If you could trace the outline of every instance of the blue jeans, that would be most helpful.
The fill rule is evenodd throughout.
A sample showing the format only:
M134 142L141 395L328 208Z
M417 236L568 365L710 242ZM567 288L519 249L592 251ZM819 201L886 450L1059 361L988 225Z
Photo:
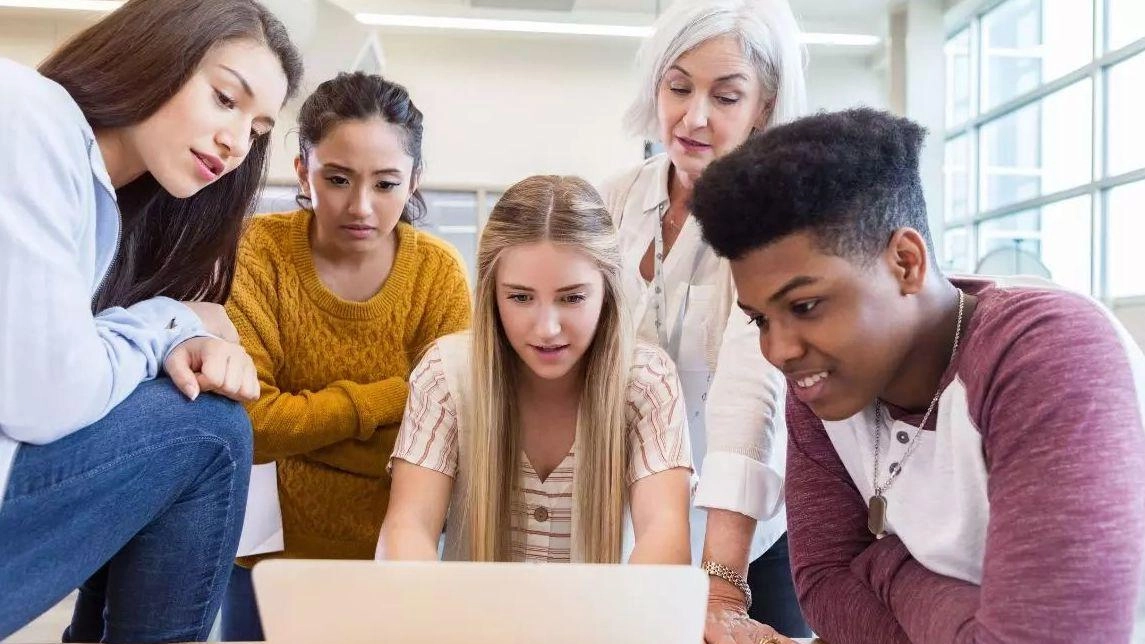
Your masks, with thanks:
M6 637L82 586L73 621L64 641L156 642L203 641L208 637L220 604L241 531L252 454L250 421L241 405L207 393L189 403L166 378L144 383L100 421L48 445L22 445L17 454L0 515L0 637Z
M265 639L253 588L251 570L236 564L231 569L230 581L224 597L221 619L221 642L257 642Z
M768 625L787 637L811 637L812 633L800 610L793 582L789 556L786 532L774 545L749 566L747 581L752 591L753 602L748 614L755 620Z

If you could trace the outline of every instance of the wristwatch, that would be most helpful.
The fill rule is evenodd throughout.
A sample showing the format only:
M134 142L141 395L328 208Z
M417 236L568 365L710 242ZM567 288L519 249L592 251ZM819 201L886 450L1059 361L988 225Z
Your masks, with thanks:
M749 585L744 577L730 568L720 563L711 561L703 561L701 567L708 575L717 577L731 584L743 593L745 600L745 609L750 608L752 601L752 593Z

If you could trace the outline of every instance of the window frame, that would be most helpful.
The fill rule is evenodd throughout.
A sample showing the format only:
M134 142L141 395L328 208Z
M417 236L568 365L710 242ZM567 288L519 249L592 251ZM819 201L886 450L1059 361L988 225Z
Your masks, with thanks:
M970 115L960 123L947 123L944 134L944 176L946 171L945 149L947 144L961 136L967 136L969 149L967 215L959 218L943 212L944 230L963 231L968 247L963 252L969 265L955 268L973 272L980 261L979 227L985 222L1063 202L1081 196L1090 195L1091 247L1091 295L1111 304L1107 232L1109 228L1109 192L1115 188L1145 180L1145 167L1131 169L1115 176L1106 176L1109 134L1108 125L1109 72L1112 68L1138 55L1145 56L1145 36L1114 50L1107 49L1109 38L1108 22L1111 0L1093 0L1093 49L1091 60L1081 67L983 111L981 105L983 71L982 28L984 17L1010 0L984 0L965 18L947 26L945 45L968 31L970 44ZM1088 78L1091 82L1093 120L1091 138L1092 166L1088 183L987 209L981 209L982 176L980 171L982 132L984 127ZM944 243L942 263L947 266L952 259ZM950 196L945 196L943 206L953 201ZM947 69L947 85L952 82Z

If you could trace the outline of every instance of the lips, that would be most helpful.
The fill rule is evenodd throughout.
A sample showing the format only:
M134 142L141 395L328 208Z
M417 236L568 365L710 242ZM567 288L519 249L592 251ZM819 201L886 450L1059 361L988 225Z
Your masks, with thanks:
M823 395L824 390L830 381L831 372L826 370L818 371L804 371L797 374L786 374L789 385L789 390L801 401L805 404L811 404Z
M559 345L529 345L537 359L543 364L547 364L554 365L563 362L568 354L569 344L561 344Z
M687 137L677 136L677 139L680 144L687 149L697 151L710 149L712 145L695 140Z
M192 152L197 159L203 164L213 177L217 178L223 173L225 166L221 159L212 155L202 154L192 150Z
M360 224L347 224L340 227L343 230L352 238L358 240L368 240L373 238L377 227Z

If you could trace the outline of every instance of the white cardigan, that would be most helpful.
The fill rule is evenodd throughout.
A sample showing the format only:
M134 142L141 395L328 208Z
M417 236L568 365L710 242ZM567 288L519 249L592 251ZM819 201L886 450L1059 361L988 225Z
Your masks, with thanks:
M686 394L695 463L701 463L699 484L694 501L696 507L731 510L760 520L751 549L753 561L787 531L783 484L786 458L785 381L781 373L761 356L757 329L737 306L729 264L703 242L696 220L689 217L663 263L667 306L665 321L670 336L683 323L676 361ZM600 191L617 227L625 270L624 288L642 339L658 344L651 287L639 273L639 263L653 241L661 210L668 207L669 158L663 153L607 181ZM692 512L693 559L697 561L702 549L706 511Z

